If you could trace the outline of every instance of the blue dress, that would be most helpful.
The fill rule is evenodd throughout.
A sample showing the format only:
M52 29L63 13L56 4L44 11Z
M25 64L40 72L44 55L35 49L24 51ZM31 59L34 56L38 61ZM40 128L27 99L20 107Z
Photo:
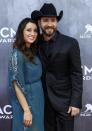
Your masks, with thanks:
M44 131L44 99L42 86L41 79L42 71L42 67L39 58L36 56L35 55L34 61L35 63L30 62L24 55L24 54L19 51L18 49L14 49L12 54L11 57L9 64L9 85L11 93L11 102L13 110L12 130L13 131ZM18 86L24 95L27 101L29 106L31 109L33 119L32 120L32 125L29 127L25 127L23 123L23 110L21 106L20 105L15 92L12 82L13 80L17 80L16 81L18 85Z

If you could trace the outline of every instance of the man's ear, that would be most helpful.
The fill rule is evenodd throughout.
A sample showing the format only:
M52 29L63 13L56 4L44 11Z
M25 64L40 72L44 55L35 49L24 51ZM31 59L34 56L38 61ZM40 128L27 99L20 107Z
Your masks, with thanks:
M40 20L39 18L38 23L40 34L42 34L41 25L41 18Z

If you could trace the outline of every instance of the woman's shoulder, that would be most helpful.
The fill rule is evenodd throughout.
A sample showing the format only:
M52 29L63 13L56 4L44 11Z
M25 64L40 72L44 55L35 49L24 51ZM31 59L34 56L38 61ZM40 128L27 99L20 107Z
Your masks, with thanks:
M19 49L15 48L12 50L12 54L14 54L23 55L23 54Z
M19 50L20 49L14 48L12 52L12 57L16 57L23 58L24 57L23 53Z

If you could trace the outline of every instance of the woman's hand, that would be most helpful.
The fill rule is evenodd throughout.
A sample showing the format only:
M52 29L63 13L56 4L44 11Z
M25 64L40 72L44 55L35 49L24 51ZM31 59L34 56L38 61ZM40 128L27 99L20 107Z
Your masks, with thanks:
M24 118L23 122L26 127L30 126L32 123L32 115L30 110L26 111L24 111Z

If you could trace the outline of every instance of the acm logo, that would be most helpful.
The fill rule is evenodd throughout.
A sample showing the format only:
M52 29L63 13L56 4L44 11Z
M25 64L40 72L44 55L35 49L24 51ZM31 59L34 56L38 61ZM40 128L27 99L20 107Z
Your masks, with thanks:
M13 28L4 27L0 29L0 43L6 43L9 42L7 43L12 42L14 41L13 37L14 37L16 33Z
M92 67L90 67L90 68L85 65L82 66L83 74L83 80L92 80Z
M12 119L12 106L10 105L5 105L2 107L0 107L0 119Z

